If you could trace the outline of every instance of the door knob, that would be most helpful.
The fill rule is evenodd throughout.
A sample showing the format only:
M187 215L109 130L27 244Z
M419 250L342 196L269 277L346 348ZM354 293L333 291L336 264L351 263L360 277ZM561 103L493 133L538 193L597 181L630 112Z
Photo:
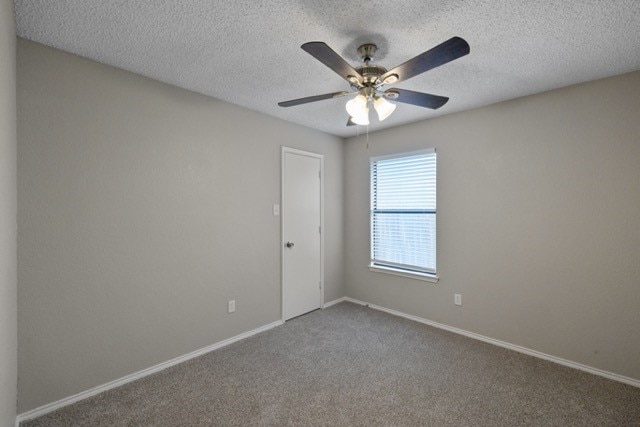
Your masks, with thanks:
M290 242L287 242L286 245L287 248L291 248L294 247L294 243Z

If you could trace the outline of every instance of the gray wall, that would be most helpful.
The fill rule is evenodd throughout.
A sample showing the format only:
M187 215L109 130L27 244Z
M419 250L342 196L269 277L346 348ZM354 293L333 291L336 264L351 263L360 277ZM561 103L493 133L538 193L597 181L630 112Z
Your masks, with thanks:
M579 85L371 134L368 150L364 137L349 139L346 144L345 269L348 296L637 379L640 373L640 71L630 74ZM436 146L438 154L438 269L441 280L437 285L368 271L368 160L370 156L420 149ZM453 306L453 293L462 293L464 306Z
M326 302L343 296L343 140L23 40L18 41L18 149L19 405L20 413L280 319L280 217L272 216L272 206L280 200L280 145L284 145L325 154L326 220ZM227 301L236 299L237 312L226 314Z
M16 299L16 124L16 39L13 12L13 2L9 0L0 0L0 426L9 426L14 424L16 414L17 352Z
M271 216L271 205L280 200L280 144L326 154L326 301L347 295L640 380L640 200L640 72L619 76L371 134L368 149L364 137L347 139L346 147L336 138L20 39L18 43L18 167L19 387L20 413L280 319L280 282L279 217ZM368 157L436 146L439 170L438 263L441 282L433 284L368 271ZM2 294L2 328L2 370L15 380L15 372L3 368L15 364L11 314L15 312L15 263L13 159L15 153L14 112L10 104L0 106L1 134L2 187L2 274L8 274L8 295ZM0 86L12 91L12 30L2 23ZM15 390L3 388L2 408L15 400ZM237 299L237 313L226 315L226 300ZM463 293L463 307L453 306L453 293Z

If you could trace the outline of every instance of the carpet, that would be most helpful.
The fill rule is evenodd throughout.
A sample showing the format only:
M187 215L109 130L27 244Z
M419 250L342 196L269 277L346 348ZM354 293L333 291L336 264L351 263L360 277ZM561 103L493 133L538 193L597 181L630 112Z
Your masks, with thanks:
M102 393L20 425L24 427L47 426L119 426L348 425L359 426L382 425L411 426L417 425L496 426L534 425L640 425L640 389L351 303L344 302L288 321L283 325L115 389Z

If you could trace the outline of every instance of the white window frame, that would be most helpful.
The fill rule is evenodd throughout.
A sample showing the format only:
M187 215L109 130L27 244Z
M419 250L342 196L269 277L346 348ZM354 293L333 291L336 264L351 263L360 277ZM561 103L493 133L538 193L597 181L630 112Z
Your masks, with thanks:
M437 273L437 260L436 263L436 272L432 273L414 271L386 266L374 264L372 259L373 247L373 235L372 222L373 220L371 210L372 199L371 188L371 167L372 163L377 161L411 156L423 154L430 154L436 152L435 147L421 150L394 154L382 156L371 157L369 164L369 226L369 263L368 267L370 271L388 274L435 283L440 279ZM437 206L436 208L436 236L437 234ZM437 243L438 239L436 237L436 260L437 258ZM437 165L436 167L436 187L437 185ZM437 200L437 191L436 198Z

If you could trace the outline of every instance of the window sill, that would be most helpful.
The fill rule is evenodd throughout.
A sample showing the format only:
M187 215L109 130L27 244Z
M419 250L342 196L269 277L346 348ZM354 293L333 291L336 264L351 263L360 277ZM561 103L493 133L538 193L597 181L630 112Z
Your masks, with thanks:
M437 275L425 273L410 272L402 270L379 266L369 265L368 267L370 271L388 274L409 278L433 283L437 283L439 281L439 277Z

